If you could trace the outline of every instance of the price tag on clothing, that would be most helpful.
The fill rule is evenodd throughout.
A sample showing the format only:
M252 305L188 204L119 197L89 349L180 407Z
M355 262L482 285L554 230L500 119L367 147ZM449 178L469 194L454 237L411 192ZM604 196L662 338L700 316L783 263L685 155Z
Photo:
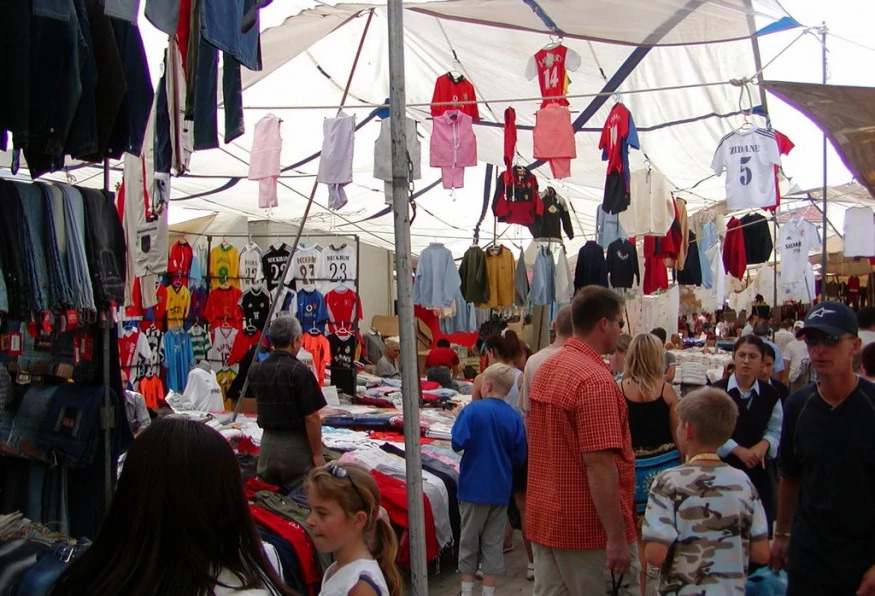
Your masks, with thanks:
M65 329L69 330L74 328L79 325L79 314L77 310L73 309L70 309L65 312Z
M79 348L80 356L82 360L89 361L93 358L93 339L86 335L82 335L80 339Z
M7 351L10 356L17 356L21 355L22 351L22 337L20 332L13 332L8 335L8 346Z

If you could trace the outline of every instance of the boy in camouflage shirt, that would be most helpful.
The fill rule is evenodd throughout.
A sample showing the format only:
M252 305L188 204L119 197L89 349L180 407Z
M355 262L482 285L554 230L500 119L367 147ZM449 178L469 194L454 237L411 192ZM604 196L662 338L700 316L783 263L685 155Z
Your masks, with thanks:
M677 437L679 450L688 455L687 463L659 474L651 486L642 532L647 563L660 568L659 593L685 595L744 594L749 561L765 565L769 559L768 529L764 509L755 488L745 473L721 461L715 451L732 435L738 414L737 407L729 395L719 389L707 388L696 391L681 399L677 407L678 422Z

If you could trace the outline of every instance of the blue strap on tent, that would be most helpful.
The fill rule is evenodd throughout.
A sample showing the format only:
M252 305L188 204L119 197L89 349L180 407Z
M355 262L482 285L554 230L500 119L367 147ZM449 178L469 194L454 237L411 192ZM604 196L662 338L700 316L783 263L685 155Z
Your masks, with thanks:
M789 16L786 16L756 31L755 35L765 35L778 32L790 30L802 26L798 21Z
M534 13L554 35L562 35L563 33L556 23L549 16L538 3L536 0L522 0L524 4L528 5Z

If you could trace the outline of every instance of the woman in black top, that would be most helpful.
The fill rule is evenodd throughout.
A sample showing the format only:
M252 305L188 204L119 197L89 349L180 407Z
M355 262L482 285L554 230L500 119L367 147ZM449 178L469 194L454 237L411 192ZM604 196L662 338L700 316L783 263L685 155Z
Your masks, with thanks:
M677 396L672 386L664 381L664 349L662 341L653 334L640 334L632 339L625 359L623 375L620 386L628 407L628 417L633 448L635 452L635 468L636 476L635 499L636 511L641 517L645 511L650 487L655 477L662 471L679 465L680 461L676 440L678 421L676 414ZM642 567L640 581L643 588L648 580L647 571ZM639 558L643 561L643 546L639 526ZM659 581L655 576L651 581Z

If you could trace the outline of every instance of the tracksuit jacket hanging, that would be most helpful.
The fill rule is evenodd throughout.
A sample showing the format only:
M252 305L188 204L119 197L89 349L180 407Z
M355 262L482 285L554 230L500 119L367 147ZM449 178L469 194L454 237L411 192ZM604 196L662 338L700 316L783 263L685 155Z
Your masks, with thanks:
M471 116L455 109L447 111L433 119L433 126L430 144L430 166L441 168L443 185L444 189L459 188L464 187L464 167L477 166L477 151L476 140L474 135Z
M515 166L512 173L504 172L498 185L493 203L493 212L500 222L527 225L533 224L537 216L543 214L544 206L538 191L537 178L527 168L520 166Z
M588 285L599 285L604 287L608 287L607 268L603 250L596 242L590 240L585 243L578 253L578 258L575 270L574 283L574 288L575 292L581 288Z
M558 195L552 187L548 187L541 195L543 206L543 214L536 217L535 222L528 227L534 238L561 238L560 224L566 235L569 239L573 239L574 235L569 211L564 198Z

